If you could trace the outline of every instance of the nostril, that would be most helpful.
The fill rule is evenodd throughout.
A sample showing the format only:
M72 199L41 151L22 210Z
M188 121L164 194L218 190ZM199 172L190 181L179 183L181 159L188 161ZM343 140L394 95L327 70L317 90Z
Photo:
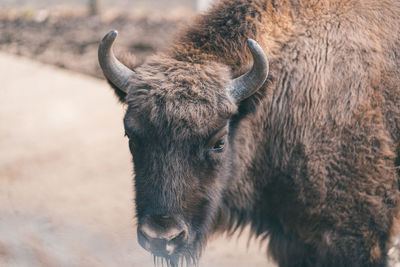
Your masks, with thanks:
M187 232L184 230L181 232L176 236L171 239L170 238L169 244L170 242L174 243L177 243L185 241L185 240L187 236Z
M158 238L158 233L153 229L146 224L145 225L141 225L139 228L140 233L148 240L156 238Z
M187 234L186 230L182 230L182 228L171 228L173 229L169 229L164 233L163 234L161 238L165 239L168 242L178 243L183 241L186 239L187 235Z

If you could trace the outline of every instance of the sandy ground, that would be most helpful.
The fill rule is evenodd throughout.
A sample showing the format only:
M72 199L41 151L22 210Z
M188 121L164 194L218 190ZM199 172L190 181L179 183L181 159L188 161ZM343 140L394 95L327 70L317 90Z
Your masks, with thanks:
M126 140L123 136L122 119L124 108L119 105L105 82L79 74L61 70L25 59L0 53L0 75L2 83L0 89L0 266L153 266L152 257L137 244L136 240L130 156ZM247 250L247 233L236 239L218 238L209 243L199 266L273 266L265 257L264 248L260 249L258 243L252 242Z

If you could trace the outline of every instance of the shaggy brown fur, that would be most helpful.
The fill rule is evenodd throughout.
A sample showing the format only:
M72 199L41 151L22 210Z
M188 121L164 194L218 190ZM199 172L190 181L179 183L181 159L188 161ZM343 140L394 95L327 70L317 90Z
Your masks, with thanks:
M396 0L305 0L227 0L220 2L186 29L167 53L156 55L136 69L127 96L117 90L121 100L128 103L125 125L134 156L136 199L139 223L144 214L181 214L189 227L191 240L177 255L168 259L174 264L179 257L196 257L209 234L217 230L229 230L249 224L256 235L270 238L269 252L280 266L386 266L389 240L396 227L393 223L399 204L399 177L397 171L400 135L400 1ZM269 57L271 72L267 82L257 93L240 103L234 104L225 92L230 80L248 70L252 60L245 43L248 38L256 39ZM224 152L216 154L205 145L217 130L226 124L229 129Z

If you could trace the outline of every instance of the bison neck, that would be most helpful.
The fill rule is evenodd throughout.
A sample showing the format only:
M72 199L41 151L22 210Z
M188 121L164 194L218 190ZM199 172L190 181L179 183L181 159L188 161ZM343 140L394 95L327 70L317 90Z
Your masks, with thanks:
M365 170L365 166L372 165L379 159L387 166L392 166L394 153L388 149L370 159L368 153L360 154L342 145L350 146L355 140L367 150L373 150L370 134L387 147L396 147L390 136L398 142L398 130L390 128L392 135L384 127L378 104L383 98L381 84L386 84L380 77L383 68L391 69L392 73L398 73L390 53L385 53L380 44L384 43L393 51L398 51L398 35L383 35L384 32L399 32L398 24L394 14L383 8L378 13L368 7L367 2L352 1L357 5L352 11L345 10L349 1L319 1L323 4L338 5L326 14L318 16L317 12L326 12L323 8L314 10L301 8L304 16L299 16L295 6L280 11L268 1L233 1L239 5L229 5L227 1L222 1L218 7L198 19L197 24L181 38L188 44L176 58L198 61L216 60L232 67L234 77L249 60L245 45L246 38L254 38L261 44L270 60L271 69L268 84L255 96L240 104L239 113L233 120L233 147L232 170L221 213L228 220L230 225L251 223L258 234L281 227L288 228L311 239L313 222L317 218L328 225L336 223L336 218L325 218L327 213L336 214L341 205L328 200L335 198L335 191L338 185L351 193L352 188L345 184L342 173L353 181L366 176L378 185L385 185L393 195L398 195L396 171L375 166L377 170L386 172L385 176ZM387 222L393 208L390 203L382 205L388 215ZM360 186L360 195L370 193L371 188ZM370 120L369 114L376 114L376 120ZM398 88L398 79L394 78L396 85L388 88ZM396 97L395 89L389 93ZM377 216L373 219L377 221L383 219ZM368 32L363 25L370 25ZM381 42L373 42L369 40L385 40ZM342 214L342 221L348 218ZM309 4L316 1L303 1ZM323 207L322 203L329 203Z

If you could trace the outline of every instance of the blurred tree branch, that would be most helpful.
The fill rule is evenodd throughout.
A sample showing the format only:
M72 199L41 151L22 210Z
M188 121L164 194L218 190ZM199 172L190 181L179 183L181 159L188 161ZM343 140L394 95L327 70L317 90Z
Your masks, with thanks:
M89 0L89 14L92 16L99 15L101 11L101 0Z

